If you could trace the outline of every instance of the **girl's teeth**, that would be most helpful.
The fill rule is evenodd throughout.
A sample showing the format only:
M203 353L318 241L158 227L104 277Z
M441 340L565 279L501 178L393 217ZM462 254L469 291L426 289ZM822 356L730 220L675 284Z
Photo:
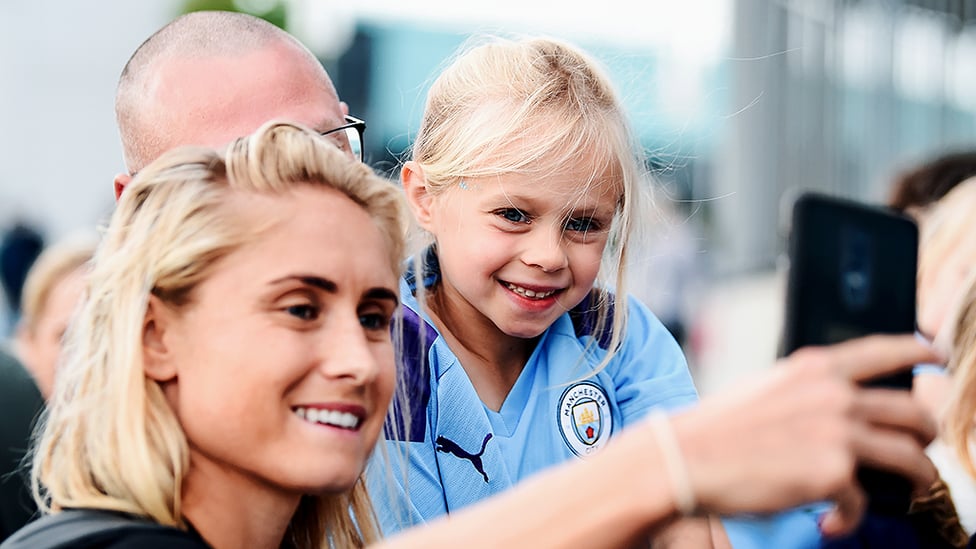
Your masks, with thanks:
M506 286L511 290L525 297L536 299L542 299L551 295L556 291L552 290L544 292L536 292L510 283L506 283Z
M340 411L300 407L295 409L294 413L304 420L315 423L331 425L349 429L357 427L360 421L356 415Z

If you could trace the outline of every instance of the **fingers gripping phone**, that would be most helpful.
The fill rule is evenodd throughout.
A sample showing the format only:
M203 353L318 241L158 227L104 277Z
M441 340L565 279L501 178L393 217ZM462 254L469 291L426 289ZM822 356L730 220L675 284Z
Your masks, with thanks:
M911 219L888 209L815 193L805 193L794 202L788 249L789 267L787 279L785 320L780 352L784 356L803 346L832 344L853 338L876 333L912 333L915 329L918 228ZM911 485L908 480L897 475L862 467L857 475L868 496L869 508L880 513L901 514L906 513L910 502ZM870 381L869 385L910 390L912 385L911 369L891 376Z

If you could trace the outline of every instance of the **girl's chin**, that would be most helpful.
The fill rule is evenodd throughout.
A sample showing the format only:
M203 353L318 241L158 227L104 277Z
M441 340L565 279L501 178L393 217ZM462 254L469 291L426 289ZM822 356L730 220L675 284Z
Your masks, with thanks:
M501 331L510 337L520 339L534 339L542 335L548 327L552 325L551 321L543 326L537 326L529 327L525 326L513 327L509 329L502 329Z

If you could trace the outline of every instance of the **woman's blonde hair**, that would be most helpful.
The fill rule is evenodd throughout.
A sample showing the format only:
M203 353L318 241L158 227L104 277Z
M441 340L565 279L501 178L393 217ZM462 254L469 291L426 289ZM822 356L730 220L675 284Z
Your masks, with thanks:
M594 185L613 184L610 191L618 195L617 212L603 257L598 285L624 295L628 243L642 207L644 175L642 155L609 79L596 61L571 44L548 38L509 39L500 37L484 37L472 40L434 82L428 95L424 113L411 157L421 166L429 193L436 195L468 179L515 173L543 180L551 174L577 164L582 156L592 160L592 171L579 182L581 195ZM596 316L594 340L603 339L610 324L609 352L601 363L606 364L620 345L627 318L626 298L612 302L609 292L601 291L591 303Z
M405 211L400 190L359 162L354 162L307 128L274 121L231 144L223 154L202 148L182 148L169 152L142 170L123 194L95 256L89 279L88 298L68 333L65 365L59 376L34 459L32 481L35 497L43 509L103 508L141 515L161 524L185 527L181 514L181 484L189 464L188 442L158 383L144 376L142 339L148 300L152 294L175 308L189 303L195 288L210 275L216 263L255 236L224 204L234 192L283 193L298 185L315 185L339 190L368 212L387 240L391 267L399 274L404 250ZM289 527L282 547L361 546L377 537L375 521L362 478L346 493L304 497Z

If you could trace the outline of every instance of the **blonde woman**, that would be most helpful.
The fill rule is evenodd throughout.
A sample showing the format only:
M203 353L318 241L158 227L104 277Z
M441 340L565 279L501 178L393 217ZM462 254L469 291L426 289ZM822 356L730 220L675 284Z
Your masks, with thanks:
M292 126L278 125L236 142L223 157L211 150L182 149L145 168L123 196L95 258L87 300L68 336L66 352L35 459L33 483L45 510L100 509L148 518L152 522L181 529L141 534L164 545L231 547L320 547L328 540L340 547L360 546L376 537L359 475L381 429L393 385L393 352L388 324L397 306L396 282L402 252L400 195L394 187L319 138Z
M0 542L26 522L36 510L23 479L27 473L21 465L28 447L31 429L51 391L56 368L62 348L62 337L67 325L81 298L87 264L94 252L94 240L81 236L62 239L44 250L28 271L21 298L21 314L13 340L14 350L21 363L17 364L0 349L0 385L4 394L0 394L4 426L0 430ZM19 375L22 365L27 374Z
M390 322L396 315L405 218L399 190L310 131L287 123L270 123L221 152L184 148L165 155L142 170L123 195L89 273L87 299L69 330L64 367L56 379L52 403L35 455L33 481L38 501L51 515L28 526L2 545L3 549L69 547L201 547L360 547L378 539L361 475L380 432L394 389L394 347ZM867 462L908 475L917 468L934 427L909 396L859 389L855 382L932 356L910 337L876 337L831 348L803 350L761 379L671 419L658 415L635 425L592 459L551 469L514 490L388 542L390 547L471 546L623 546L686 515L769 511L826 497L839 503L822 525L828 534L848 531L863 512L863 496L852 480L856 463Z

